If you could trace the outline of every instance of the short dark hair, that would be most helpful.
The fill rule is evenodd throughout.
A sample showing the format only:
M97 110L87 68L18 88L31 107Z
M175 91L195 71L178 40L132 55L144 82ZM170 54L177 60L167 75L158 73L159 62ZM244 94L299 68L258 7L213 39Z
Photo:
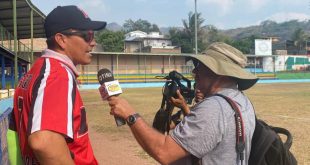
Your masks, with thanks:
M52 36L48 38L47 38L46 42L47 46L48 49L52 49L52 50L56 48L57 47L57 43L55 39L55 35Z

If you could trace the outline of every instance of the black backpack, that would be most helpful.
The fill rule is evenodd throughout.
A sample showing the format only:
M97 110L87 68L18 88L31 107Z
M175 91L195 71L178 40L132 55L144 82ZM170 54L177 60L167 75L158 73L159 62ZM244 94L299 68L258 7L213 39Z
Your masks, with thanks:
M255 129L252 140L251 151L249 161L249 165L297 165L297 162L293 154L289 150L292 144L292 137L289 131L283 128L270 126L263 121L256 118L256 124ZM287 136L287 140L284 144L278 134L282 134Z
M256 124L254 132L252 139L251 150L248 164L251 165L297 165L297 162L293 154L289 150L292 144L292 136L289 131L283 128L270 126L263 121L256 118ZM215 94L225 99L231 106L235 112L235 116L241 116L240 112L234 101L228 97L220 94ZM244 141L238 141L238 137L237 135L236 145L236 149L242 163L243 160L243 155L244 145ZM284 144L278 134L282 134L287 136L287 140ZM236 129L242 132L243 127L238 127L238 122L236 119Z

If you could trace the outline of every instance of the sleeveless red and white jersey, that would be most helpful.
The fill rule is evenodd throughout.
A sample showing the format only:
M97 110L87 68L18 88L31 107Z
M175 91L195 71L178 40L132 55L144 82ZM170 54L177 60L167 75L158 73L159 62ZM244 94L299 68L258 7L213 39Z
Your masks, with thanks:
M66 139L71 155L74 160L75 164L93 164L91 165L98 164L94 156L88 134L88 129L86 121L86 114L80 94L77 87L75 69L71 69L67 62L68 61L67 57L63 58L62 55L54 54L51 56L41 57L37 60L31 69L20 81L15 91L14 100L14 112L17 130L19 137L20 146L23 158L25 164L38 164L27 142L29 134L42 130L50 130L62 134ZM52 58L52 56L58 57L59 58Z

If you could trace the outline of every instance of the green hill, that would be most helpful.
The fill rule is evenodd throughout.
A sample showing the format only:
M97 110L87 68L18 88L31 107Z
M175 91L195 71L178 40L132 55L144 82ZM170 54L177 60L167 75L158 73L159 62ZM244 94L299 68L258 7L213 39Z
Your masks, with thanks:
M290 40L292 35L296 29L300 28L306 32L308 34L310 34L310 20L306 21L303 21L293 20L281 23L279 23L272 21L268 20L263 22L259 25L233 29L225 30L221 30L221 33L228 36L232 37L234 39L240 39L248 37L254 35L262 37L279 37L281 41L286 40Z

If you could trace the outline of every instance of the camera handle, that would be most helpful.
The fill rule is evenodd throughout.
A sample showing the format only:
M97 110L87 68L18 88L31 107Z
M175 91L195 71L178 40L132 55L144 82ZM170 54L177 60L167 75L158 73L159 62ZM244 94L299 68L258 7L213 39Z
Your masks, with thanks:
M176 94L177 87L177 83L174 83L176 82L170 80L165 83L163 90L163 95L161 104L160 108L157 112L153 121L153 128L164 134L166 133L169 134L171 122L172 122L172 114L174 107L174 105L168 100Z
M177 87L177 83L174 81L167 81L165 84L165 88L163 93L163 97L161 107L168 115L166 122L166 128L164 133L170 134L169 133L170 129L170 125L172 121L172 114L174 107L174 106L169 100L170 98L175 96L176 94Z

